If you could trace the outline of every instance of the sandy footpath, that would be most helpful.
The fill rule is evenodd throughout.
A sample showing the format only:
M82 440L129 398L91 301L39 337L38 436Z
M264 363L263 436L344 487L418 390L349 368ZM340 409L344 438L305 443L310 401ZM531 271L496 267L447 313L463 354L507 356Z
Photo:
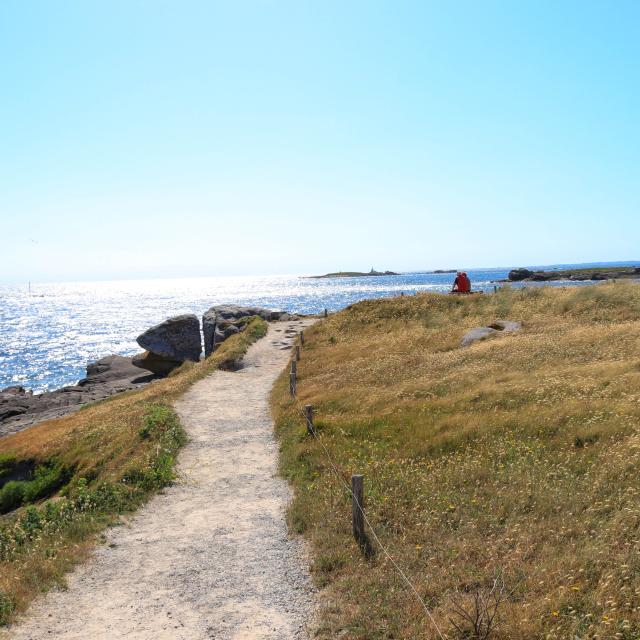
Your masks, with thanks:
M250 348L240 372L217 372L194 385L175 406L191 440L179 455L179 482L152 500L126 524L108 531L106 544L97 549L92 560L70 575L68 591L52 591L29 610L25 620L9 629L9 638L34 640L49 637L59 639L229 640L262 639L287 640L307 638L306 628L313 616L315 599L301 542L288 537L283 513L290 496L286 483L276 476L277 452L267 398L274 380L286 364L294 335L307 321L272 323L268 335Z

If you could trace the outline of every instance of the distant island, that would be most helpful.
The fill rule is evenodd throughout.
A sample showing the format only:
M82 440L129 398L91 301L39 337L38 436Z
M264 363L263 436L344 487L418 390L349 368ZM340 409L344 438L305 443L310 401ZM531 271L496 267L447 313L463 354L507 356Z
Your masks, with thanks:
M543 271L534 271L524 268L515 269L509 272L507 281L517 282L520 281L548 281L559 280L582 281L598 281L616 279L631 278L640 279L640 266L626 266L622 267L585 268Z
M444 274L457 273L457 270L455 269L449 269L445 270L441 269L439 269L431 272L429 273L438 274Z
M345 272L343 271L325 274L326 275L308 276L309 279L338 278L360 277L393 276L399 275L401 274L391 271L380 272L372 268L369 272Z

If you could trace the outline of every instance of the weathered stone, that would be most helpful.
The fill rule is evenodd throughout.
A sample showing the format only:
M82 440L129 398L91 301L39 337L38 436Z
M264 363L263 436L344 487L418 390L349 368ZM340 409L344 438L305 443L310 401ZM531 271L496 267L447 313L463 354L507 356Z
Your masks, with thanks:
M157 375L165 376L185 362L184 361L169 359L149 351L145 351L145 352L134 357L132 361L135 367L147 370Z
M214 307L203 314L202 319L202 326L205 357L208 357L213 351L215 329L216 329L217 314Z
M505 320L499 320L487 326L475 328L466 333L462 339L461 344L462 348L468 346L474 343L485 339L497 334L504 333L512 333L522 329L522 325L520 322Z
M27 391L23 386L17 385L13 385L15 386L10 386L0 390L0 395L17 396L32 395L32 391Z
M506 320L498 320L487 326L501 332L508 333L514 332L518 331L522 329L522 324L521 322Z
M258 307L248 307L228 304L230 305L219 305L212 307L202 315L202 322L205 358L209 356L222 342L232 335L244 330L246 319L252 316L257 316L266 321L273 321L295 319L299 318L282 311L275 311Z
M517 268L519 269L514 269L509 272L508 277L509 281L521 281L529 278L534 275L534 272L525 268Z
M103 358L93 363L87 364L87 376L78 382L78 386L82 387L89 385L102 384L109 381L114 380L134 379L138 376L148 376L148 373L134 364L132 358L116 355L112 355Z
M23 414L27 412L28 408L23 406L13 405L6 406L0 406L0 423L4 421L9 418Z
M219 320L236 321L244 317L249 317L255 315L260 315L260 309L256 307L245 307L237 305L221 305L210 308L210 310L214 310L218 319Z
M470 345L478 341L484 340L494 334L499 333L499 331L490 327L479 327L471 330L464 335L461 342L461 346L465 347Z
M137 338L138 344L144 349L168 360L182 362L187 360L198 361L202 350L201 346L200 327L198 319L193 313L173 317L147 330Z
M223 332L225 340L232 336L241 332L241 330L238 326L233 324L229 324L229 325L225 327Z
M224 331L220 326L216 326L216 328L214 332L214 336L213 349L217 348L221 343L225 341L225 336Z

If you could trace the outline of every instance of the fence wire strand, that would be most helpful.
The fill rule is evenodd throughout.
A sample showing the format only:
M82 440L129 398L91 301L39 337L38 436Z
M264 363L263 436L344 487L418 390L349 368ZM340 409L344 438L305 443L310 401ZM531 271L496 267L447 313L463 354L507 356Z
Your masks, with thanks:
M312 422L303 409L296 395L293 395L294 402L306 422L308 430L320 444L329 463L337 479L346 489L351 496L362 516L374 539L381 549L386 558L388 559L418 600L432 624L441 640L445 640L445 637L435 620L424 600L417 589L391 555L375 531L362 506L349 485L344 479L333 460L326 446L322 440L318 435ZM297 374L295 391L297 392Z

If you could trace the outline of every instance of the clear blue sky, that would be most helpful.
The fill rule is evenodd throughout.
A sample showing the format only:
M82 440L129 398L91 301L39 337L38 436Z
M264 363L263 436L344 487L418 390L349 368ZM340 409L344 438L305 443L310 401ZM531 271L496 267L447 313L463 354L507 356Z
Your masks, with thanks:
M2 0L0 10L0 282L124 277L322 272L337 269L416 269L640 259L640 3L635 1L428 2L284 1L223 2L107 0Z

